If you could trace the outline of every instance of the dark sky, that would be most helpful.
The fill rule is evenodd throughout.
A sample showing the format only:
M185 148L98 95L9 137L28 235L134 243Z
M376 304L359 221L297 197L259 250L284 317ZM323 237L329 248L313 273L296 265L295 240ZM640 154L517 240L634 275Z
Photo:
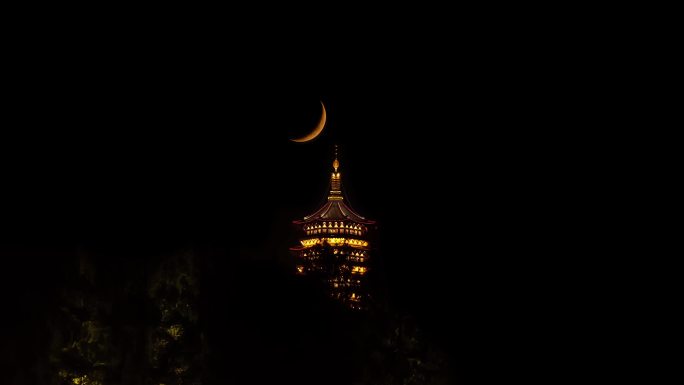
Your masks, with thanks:
M524 333L541 320L531 315L547 303L537 284L552 272L538 272L548 254L563 255L563 245L551 245L551 219L567 209L552 197L567 187L556 182L566 165L555 154L568 150L565 143L571 117L550 89L564 85L531 77L529 68L499 66L492 57L485 61L471 60L457 67L439 61L391 68L391 59L362 70L325 73L317 82L301 81L293 74L249 75L212 65L183 72L181 68L113 65L40 73L38 66L16 90L7 107L12 112L2 136L3 221L7 226L3 251L15 271L39 264L53 268L62 254L79 247L105 251L136 248L171 250L193 244L225 248L239 257L269 260L285 254L294 231L289 221L313 212L324 200L334 145L339 143L344 185L352 206L363 215L378 221L381 250L393 301L416 314L426 331L465 366L483 368L500 354L515 355ZM288 141L314 127L320 115L320 99L327 107L328 123L320 137L304 145ZM49 274L43 271L27 282Z

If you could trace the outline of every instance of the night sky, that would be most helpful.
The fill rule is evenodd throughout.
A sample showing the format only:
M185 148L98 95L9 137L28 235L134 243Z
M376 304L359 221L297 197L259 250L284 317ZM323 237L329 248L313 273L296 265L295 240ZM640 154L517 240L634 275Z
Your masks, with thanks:
M290 324L282 320L290 310L277 307L278 284L263 277L285 269L297 233L290 221L311 213L325 201L334 145L338 143L344 188L351 204L361 215L378 221L377 255L382 261L389 300L396 311L412 315L431 341L448 355L450 372L459 383L472 383L487 377L524 378L534 364L519 358L527 332L543 322L536 313L551 300L541 293L540 282L551 278L553 271L538 272L548 253L564 254L550 245L555 236L550 219L566 207L552 198L563 187L554 179L565 168L553 154L564 147L565 117L556 115L556 131L549 131L556 106L545 84L504 72L493 63L470 62L457 71L444 64L422 64L412 72L409 65L385 73L389 61L352 73L329 73L313 85L283 73L284 85L220 71L220 67L195 68L190 75L171 68L109 66L106 70L80 69L32 76L9 103L12 129L2 133L3 197L3 301L11 313L10 328L3 328L3 355L14 356L14 368L28 368L40 353L21 350L21 341L40 327L42 311L53 305L49 295L63 284L72 256L81 250L101 258L116 285L117 274L144 258L172 253L189 247L222 257L214 262L213 277L220 277L222 270L235 266L253 270L225 273L238 281L229 290L245 290L240 301L225 300L221 286L209 285L212 317L224 311L254 311L265 336L285 334ZM320 115L320 100L325 103L329 120L322 134L310 143L293 143L287 139L303 135L316 125ZM262 283L262 290L249 289L250 278ZM280 368L280 364L267 359L261 368ZM264 305L253 309L254 300Z

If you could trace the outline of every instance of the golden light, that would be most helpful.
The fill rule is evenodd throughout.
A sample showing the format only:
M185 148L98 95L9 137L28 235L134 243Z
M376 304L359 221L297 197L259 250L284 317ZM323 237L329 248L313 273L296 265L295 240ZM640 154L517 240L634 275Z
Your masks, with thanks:
M354 247L367 247L369 243L367 241L356 239L349 239L341 237L328 237L324 238L318 238L304 239L299 242L305 247L311 247L320 244L326 243L332 246L337 246L348 245Z
M320 243L320 239L316 238L312 239L308 239L302 240L299 242L305 247L311 247L319 243Z

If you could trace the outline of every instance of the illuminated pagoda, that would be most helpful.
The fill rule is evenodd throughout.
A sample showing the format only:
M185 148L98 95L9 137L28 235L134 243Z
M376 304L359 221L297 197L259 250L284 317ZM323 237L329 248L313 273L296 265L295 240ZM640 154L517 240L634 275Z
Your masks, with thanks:
M340 166L336 148L327 201L319 210L301 219L292 222L300 228L302 236L299 246L290 249L297 255L296 268L298 274L319 276L327 282L331 296L338 299L353 309L365 309L368 302L367 278L370 246L367 236L370 228L376 222L364 218L353 210L345 203L342 191L341 174L338 170Z

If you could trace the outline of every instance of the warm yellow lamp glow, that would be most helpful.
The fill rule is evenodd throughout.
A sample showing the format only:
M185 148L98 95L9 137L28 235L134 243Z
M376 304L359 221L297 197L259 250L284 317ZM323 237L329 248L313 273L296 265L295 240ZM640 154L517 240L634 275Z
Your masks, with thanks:
M317 244L326 243L332 246L337 246L348 245L354 247L367 247L369 243L365 241L357 239L350 239L339 237L331 237L327 238L314 238L301 240L300 243L305 247L311 247Z
M300 243L305 247L310 247L320 243L320 239L316 238L311 239L301 240Z

